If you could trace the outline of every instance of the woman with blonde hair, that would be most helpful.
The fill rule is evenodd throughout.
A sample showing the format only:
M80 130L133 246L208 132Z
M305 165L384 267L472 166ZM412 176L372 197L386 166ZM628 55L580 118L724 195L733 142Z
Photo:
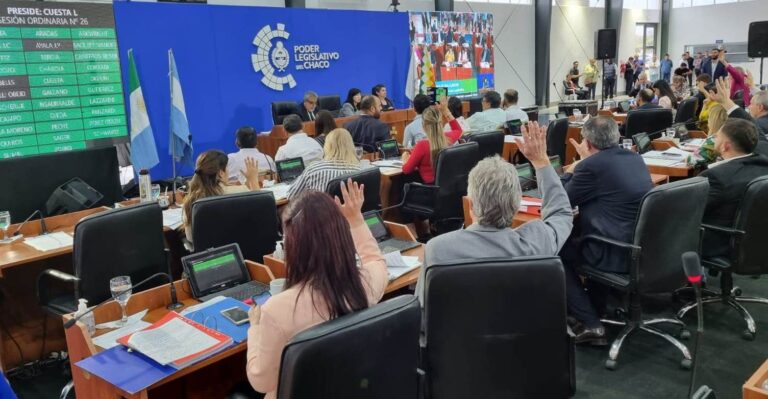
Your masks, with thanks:
M717 161L720 155L715 148L715 137L717 132L728 119L728 114L724 107L718 103L709 108L708 125L709 130L707 138L698 151L699 156L703 159L698 164L709 164Z
M434 183L436 162L439 152L456 142L461 136L463 130L448 108L448 98L443 98L439 106L433 106L426 109L422 114L422 125L427 138L416 143L410 153L405 152L402 157L404 164L402 170L405 175L418 171L422 182L428 184ZM448 122L452 130L444 132L444 120Z
M254 159L249 157L245 159L245 170L239 171L244 179L244 185L227 185L228 177L227 171L228 157L225 153L219 150L210 150L200 154L197 159L194 174L190 182L188 191L184 198L182 217L184 222L185 232L188 241L192 243L190 218L193 204L198 200L209 197L244 192L251 190L258 190L260 186L258 164Z
M338 128L333 130L326 136L324 146L324 159L314 163L307 168L296 180L291 186L288 193L289 199L293 199L303 192L309 190L320 191L324 191L331 180L343 175L359 171L359 161L356 156L354 143L350 133L346 129Z

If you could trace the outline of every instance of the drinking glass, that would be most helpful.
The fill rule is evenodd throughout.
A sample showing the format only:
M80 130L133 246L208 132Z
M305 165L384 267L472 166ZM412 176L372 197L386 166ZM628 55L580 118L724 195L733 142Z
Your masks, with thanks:
M11 217L9 211L0 211L0 227L3 231L3 240L0 240L0 243L7 243L11 242L7 235L7 231L11 223Z
M632 139L624 139L622 142L622 147L625 149L630 150L632 149L633 141Z
M364 151L362 146L356 146L355 149L355 153L358 160L361 160L364 154Z
M673 139L675 136L675 130L674 128L670 128L666 130L666 135L665 137L669 139Z
M122 312L122 318L120 324L123 327L127 322L126 307L132 292L132 285L130 276L118 276L110 279L110 289L113 299L120 304Z
M159 198L161 192L161 188L159 184L154 184L152 185L151 186L151 200L156 202Z
M582 119L582 115L580 110L578 109L573 109L573 111L572 113L574 117L575 121L581 121Z

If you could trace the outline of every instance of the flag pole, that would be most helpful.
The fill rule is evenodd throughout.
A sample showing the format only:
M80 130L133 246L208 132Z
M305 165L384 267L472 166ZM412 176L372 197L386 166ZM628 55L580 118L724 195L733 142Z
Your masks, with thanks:
M173 129L172 124L172 119L169 112L169 136L171 144L172 170L173 179L172 182L172 196L170 200L170 204L175 204L176 200L177 181L176 160L176 149ZM170 104L170 111L172 114L173 104L173 79L171 67L172 67L172 49L168 50L169 73L168 71L169 82Z

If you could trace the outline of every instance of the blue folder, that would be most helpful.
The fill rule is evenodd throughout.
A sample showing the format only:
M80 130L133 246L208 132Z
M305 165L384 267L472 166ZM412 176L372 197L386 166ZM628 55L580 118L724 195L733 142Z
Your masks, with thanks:
M238 307L247 312L250 306L238 300L231 298L226 298L221 301L202 309L184 315L186 317L209 328L212 328L231 337L236 345L247 340L247 333L250 323L245 323L238 326L225 317L221 313L222 310L234 307ZM257 304L263 304L270 295L266 293L257 299Z
M131 394L135 394L177 371L174 367L161 365L153 360L137 352L129 352L124 346L117 346L80 361L75 365L82 369L101 378L119 388Z

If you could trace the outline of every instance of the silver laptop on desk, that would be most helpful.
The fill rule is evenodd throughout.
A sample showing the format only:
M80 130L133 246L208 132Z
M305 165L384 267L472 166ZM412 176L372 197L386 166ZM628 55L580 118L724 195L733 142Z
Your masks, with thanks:
M386 254L392 252L400 252L417 247L421 245L419 242L393 238L389 233L386 226L377 211L371 211L364 214L364 219L372 234L376 240L379 247L383 254Z
M240 250L238 244L234 243L183 257L182 262L183 268L189 278L194 297L203 302L218 296L229 297L243 301L269 291L268 285L251 280Z

